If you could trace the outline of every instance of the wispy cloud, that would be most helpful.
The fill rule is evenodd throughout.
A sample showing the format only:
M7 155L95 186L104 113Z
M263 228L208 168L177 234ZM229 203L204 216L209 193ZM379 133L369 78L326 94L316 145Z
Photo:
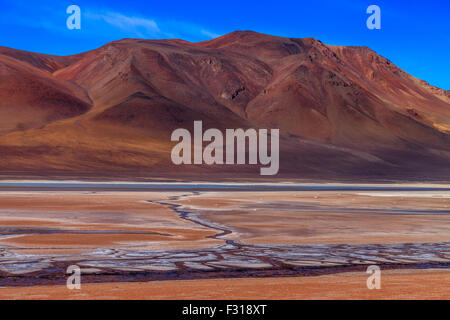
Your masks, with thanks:
M215 38L221 35L208 29L203 26L196 24L184 21L176 20L165 20L161 21L158 21L158 24L167 36L173 38L181 38L187 40L195 41L199 41L206 40L205 37L208 39Z
M142 17L134 16L128 16L120 13L114 12L108 12L100 14L98 13L87 12L85 15L85 18L93 20L102 20L110 25L118 28L122 31L141 37L152 37L157 36L163 34L157 24L154 20Z
M160 20L150 17L140 16L136 14L128 14L109 11L102 12L89 10L84 10L83 17L91 22L91 25L96 25L98 29L106 31L112 27L117 28L121 35L125 35L128 37L151 38L159 37L172 38L181 38L187 40L200 41L205 39L205 37L209 39L218 37L220 35L199 25L184 21L164 19Z
M206 36L212 39L215 38L219 37L220 35L216 33L212 32L203 29L201 30L200 31L201 34Z
M199 25L184 21L163 19L159 20L151 17L140 16L136 14L128 14L110 11L101 12L99 11L85 10L83 16L91 22L91 25L96 25L97 29L106 32L112 33L110 28L117 28L121 36L145 38L153 38L157 37L172 38L181 38L186 40L197 41L205 40L205 37L209 39L218 37L220 35Z
M200 41L219 36L220 35L203 25L200 25L183 20L177 20L165 18L151 17L134 12L119 12L113 9L88 6L80 4L82 21L82 28L77 34L88 37L100 37L105 38L118 37L159 38L181 38L192 41ZM53 1L47 0L41 0L38 7L31 6L24 1L6 1L6 10L0 10L0 24L6 24L12 26L22 26L37 29L43 29L48 32L68 35L65 21L67 18L66 7L61 4L55 5Z

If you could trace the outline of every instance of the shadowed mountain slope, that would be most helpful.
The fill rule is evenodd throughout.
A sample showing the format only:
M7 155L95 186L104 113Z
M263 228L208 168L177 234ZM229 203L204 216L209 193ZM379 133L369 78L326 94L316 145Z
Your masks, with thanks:
M280 128L280 178L335 180L450 180L450 97L448 93L408 74L383 57L366 47L330 46L311 38L300 39L277 37L245 31L237 31L207 42L191 43L180 40L148 40L126 39L110 43L98 49L74 56L56 57L0 48L0 151L3 158L0 169L3 174L30 176L46 174L122 177L155 177L204 179L258 177L259 166L173 166L169 154L174 144L170 140L171 131L180 127L192 130L194 120L203 120L204 128Z

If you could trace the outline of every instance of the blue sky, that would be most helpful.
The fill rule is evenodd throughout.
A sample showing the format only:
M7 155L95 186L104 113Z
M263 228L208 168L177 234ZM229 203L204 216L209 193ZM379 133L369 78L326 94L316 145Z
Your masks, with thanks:
M408 1L360 0L333 1L329 0L259 1L232 0L222 1L190 1L182 0L162 1L70 0L42 0L38 1L0 0L0 45L30 51L61 55L74 54L99 47L110 41L126 38L180 38L190 41L202 41L237 30L251 30L269 34L292 37L314 37L328 44L368 46L411 74L443 89L450 89L450 0L412 0ZM66 26L66 8L73 3L81 8L81 30L68 30ZM381 30L369 30L366 26L367 15L366 10L371 3L381 7Z

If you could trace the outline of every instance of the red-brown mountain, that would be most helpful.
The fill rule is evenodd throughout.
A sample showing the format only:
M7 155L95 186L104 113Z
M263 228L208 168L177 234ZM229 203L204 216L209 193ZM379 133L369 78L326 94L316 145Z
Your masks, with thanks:
M280 172L277 178L296 178L330 180L450 180L450 94L408 74L367 47L330 46L311 38L301 39L277 37L246 31L238 31L206 42L192 43L181 40L148 40L126 39L110 43L98 49L73 56L61 57L38 54L0 47L0 172L4 175L27 176L89 176L136 179L146 177L209 179L259 177L259 166L174 166L169 158L174 143L170 141L171 131L180 127L192 129L194 120L203 120L204 128L281 128Z

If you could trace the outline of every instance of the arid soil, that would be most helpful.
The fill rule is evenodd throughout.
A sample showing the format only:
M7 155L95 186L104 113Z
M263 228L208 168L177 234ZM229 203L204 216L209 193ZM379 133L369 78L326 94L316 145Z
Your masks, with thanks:
M179 218L176 214L160 205L146 202L153 199L166 199L169 195L161 193L107 193L79 192L53 193L14 192L0 194L0 224L2 229L21 229L23 233L19 232L1 236L0 241L3 245L9 245L23 249L44 250L48 251L52 249L73 250L91 250L100 246L129 246L134 243L150 244L162 248L199 248L222 243L206 237L214 234L214 231Z
M188 208L194 208L203 212L202 216L208 220L229 226L235 230L230 238L252 243L304 244L319 243L334 244L338 243L355 244L418 242L441 242L450 241L450 195L447 191L443 193L423 192L312 192L277 192L257 193L247 192L231 193L209 193L187 198L177 202Z
M158 281L145 283L139 282L124 282L93 284L82 284L80 290L69 290L65 285L53 286L41 286L21 288L14 287L0 288L0 299L113 299L148 299L152 300L165 299L184 299L188 300L197 299L217 299L221 300L238 299L262 300L267 299L380 299L450 299L450 272L446 270L390 270L382 272L381 281L381 289L369 290L366 285L368 275L363 272L359 273L343 273L335 275L314 277L269 278L255 279L233 279Z
M324 298L433 298L445 298L449 287L444 286L432 292L427 289L448 282L448 269L450 265L450 191L271 191L257 192L213 191L153 192L99 191L13 191L0 193L0 276L1 296L5 298L196 298L244 299L256 292L267 299ZM365 289L366 267L374 264L382 267L385 286L380 292ZM74 263L82 269L83 292L67 292L63 285L67 279L66 268ZM207 288L221 285L217 292L204 293ZM55 288L52 293L44 288ZM279 282L286 285L276 287Z

